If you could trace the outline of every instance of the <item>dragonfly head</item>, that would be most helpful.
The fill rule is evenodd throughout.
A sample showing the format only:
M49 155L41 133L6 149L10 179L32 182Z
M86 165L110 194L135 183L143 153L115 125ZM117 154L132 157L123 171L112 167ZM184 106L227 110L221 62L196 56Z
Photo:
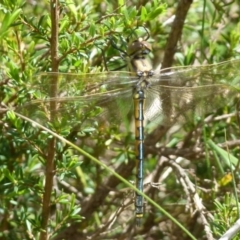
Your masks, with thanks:
M140 73L146 73L143 75L148 75L147 73L150 71L152 71L152 66L147 57L147 56L152 50L151 44L141 38L139 38L139 39L132 42L128 45L128 52L129 60L130 60L128 64L129 69L131 72ZM140 74L136 74L140 77L143 77L138 75Z
M138 39L133 41L128 45L128 51L127 49L128 56L136 58L145 58L145 56L149 54L152 50L152 48L151 44L141 38Z

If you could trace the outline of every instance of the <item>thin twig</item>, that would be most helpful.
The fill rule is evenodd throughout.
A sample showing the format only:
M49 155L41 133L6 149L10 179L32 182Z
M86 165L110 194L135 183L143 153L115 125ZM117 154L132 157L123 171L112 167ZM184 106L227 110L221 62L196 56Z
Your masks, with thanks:
M204 227L206 235L208 240L212 240L214 239L212 233L210 225L205 216L205 215L209 216L210 215L206 213L206 209L204 205L203 206L202 201L198 194L196 190L196 186L191 182L185 170L181 168L182 167L172 160L169 161L170 166L176 170L180 176L180 182L185 184L183 184L183 185L185 192L188 197L188 199L192 199L195 205L196 212L198 212L202 221L202 223Z
M49 238L48 233L48 225L50 213L51 199L52 190L53 186L53 180L55 173L55 165L54 161L55 155L55 148L56 140L57 139L53 138L49 141L47 150L46 169L46 178L45 182L43 199L42 216L42 226L41 226L43 230L40 235L40 240L46 240ZM51 14L51 53L52 71L57 72L59 63L58 58L58 37L59 15L59 4L58 0L50 0ZM52 78L50 85L51 86L50 93L50 97L56 97L57 93L57 78ZM51 101L50 105L51 115L51 120L53 120L55 116L54 115L57 106L55 101Z

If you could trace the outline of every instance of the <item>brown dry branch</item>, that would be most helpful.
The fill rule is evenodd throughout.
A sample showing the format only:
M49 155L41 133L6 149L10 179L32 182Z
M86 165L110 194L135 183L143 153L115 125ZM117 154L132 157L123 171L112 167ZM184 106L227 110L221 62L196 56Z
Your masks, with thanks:
M177 44L179 40L181 37L182 31L187 14L190 7L192 3L192 0L180 0L177 7L174 21L172 26L171 31L167 40L166 46L165 48L165 52L162 64L162 69L168 68L172 66L173 62L173 58L175 53Z

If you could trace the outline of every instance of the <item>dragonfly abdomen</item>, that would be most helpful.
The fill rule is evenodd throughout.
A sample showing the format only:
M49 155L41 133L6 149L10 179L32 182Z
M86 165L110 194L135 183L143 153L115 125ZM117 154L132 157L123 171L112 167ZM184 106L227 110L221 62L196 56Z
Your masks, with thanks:
M144 107L146 96L145 97L145 92L142 90L136 90L133 97L134 102L134 106L135 128L135 143L136 165L136 169L137 173L136 174L137 182L136 186L140 192L143 192L143 174L144 148ZM136 209L136 217L137 225L140 225L141 219L143 216L143 197L138 193L136 193L135 205Z

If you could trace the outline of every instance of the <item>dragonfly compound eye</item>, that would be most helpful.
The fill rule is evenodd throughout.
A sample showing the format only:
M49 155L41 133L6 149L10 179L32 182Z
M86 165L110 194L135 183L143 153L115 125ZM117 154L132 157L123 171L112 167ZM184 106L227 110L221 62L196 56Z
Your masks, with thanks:
M128 52L127 50L128 56L142 55L145 55L150 54L148 53L152 51L152 47L151 44L146 41L145 41L141 38L139 38L139 39L132 42L128 45Z

